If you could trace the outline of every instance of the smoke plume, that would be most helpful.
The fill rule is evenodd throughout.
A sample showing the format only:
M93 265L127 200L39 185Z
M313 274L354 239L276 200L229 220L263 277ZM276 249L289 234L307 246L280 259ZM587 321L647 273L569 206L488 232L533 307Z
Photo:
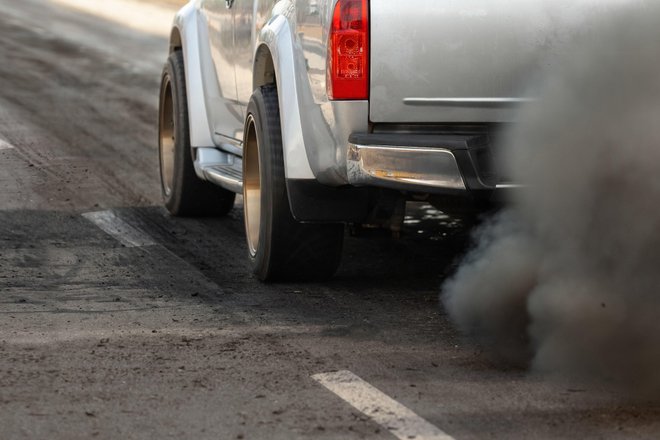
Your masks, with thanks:
M527 186L515 195L514 205L485 224L476 234L477 243L455 275L443 285L443 302L457 326L509 360L527 359L536 371L602 379L654 397L660 397L660 8L639 2L642 12L621 14L601 29L584 37L548 78L539 102L526 108L507 139L508 151L503 160L510 174Z

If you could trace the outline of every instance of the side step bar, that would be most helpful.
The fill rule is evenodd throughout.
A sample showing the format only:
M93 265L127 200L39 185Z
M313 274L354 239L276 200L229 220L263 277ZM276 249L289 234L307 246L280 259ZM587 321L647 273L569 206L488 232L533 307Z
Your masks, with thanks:
M243 189L242 170L242 159L236 155L213 148L196 148L195 170L198 177L211 182L235 193L242 193Z
M242 193L243 189L242 174L242 162L239 158L238 165L215 165L204 169L204 173L207 179L208 180L228 190L238 193Z

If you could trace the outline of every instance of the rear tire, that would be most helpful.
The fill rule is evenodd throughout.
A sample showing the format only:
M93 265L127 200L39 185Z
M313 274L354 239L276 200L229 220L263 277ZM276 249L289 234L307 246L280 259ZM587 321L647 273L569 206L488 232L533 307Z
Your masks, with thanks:
M291 214L286 186L277 89L271 85L258 88L252 96L247 111L243 164L244 168L244 205L246 232L249 254L255 275L262 281L291 281L327 279L334 274L340 262L343 244L344 228L342 224L307 224L296 221Z
M161 187L165 206L171 214L178 216L219 216L227 214L233 208L235 197L234 193L198 178L195 172L190 141L184 62L182 52L177 50L169 56L162 75L159 111L159 152Z

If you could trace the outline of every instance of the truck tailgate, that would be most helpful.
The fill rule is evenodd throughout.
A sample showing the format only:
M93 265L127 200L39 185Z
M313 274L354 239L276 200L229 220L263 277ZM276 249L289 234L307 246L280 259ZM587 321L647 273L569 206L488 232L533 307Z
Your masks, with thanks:
M512 120L517 105L532 97L543 72L553 65L570 40L577 35L583 35L618 9L640 4L640 0L409 0L404 2L387 0L371 0L371 60L370 121L387 123L470 122L506 122Z

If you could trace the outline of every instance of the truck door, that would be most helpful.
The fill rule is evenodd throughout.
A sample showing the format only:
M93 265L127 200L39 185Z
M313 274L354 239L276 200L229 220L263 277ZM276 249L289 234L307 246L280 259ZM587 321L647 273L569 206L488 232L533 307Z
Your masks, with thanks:
M237 90L237 99L244 113L252 93L253 76L252 74L253 62L253 52L255 38L254 15L255 0L234 0L234 46L236 57L236 61L234 66L235 70Z
M207 104L210 121L214 129L217 143L223 144L227 143L235 146L240 145L243 135L243 115L238 104L235 73L236 53L234 47L234 17L233 0L202 0L201 5L201 21L200 25L206 28L207 38L201 38L200 45L208 45L207 49L202 47L202 51L208 50L212 62L202 66L204 75ZM204 31L199 33L204 36Z

